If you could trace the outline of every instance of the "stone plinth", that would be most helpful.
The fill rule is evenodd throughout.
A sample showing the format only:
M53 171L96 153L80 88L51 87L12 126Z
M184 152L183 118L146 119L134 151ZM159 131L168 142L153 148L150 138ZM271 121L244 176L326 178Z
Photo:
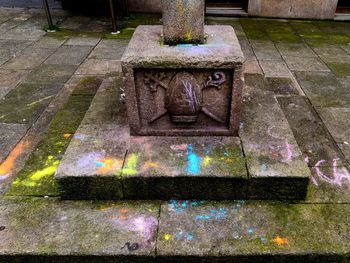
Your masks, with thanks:
M162 0L163 10L163 24L164 42L168 44L191 43L204 43L204 18L205 0Z
M204 45L184 45L170 46L161 44L163 26L139 26L136 30L122 59L122 66L124 77L124 84L126 91L127 109L131 135L155 135L178 136L211 135L237 135L239 124L242 88L244 83L243 74L243 67L244 57L232 26L205 26L205 32L208 37Z

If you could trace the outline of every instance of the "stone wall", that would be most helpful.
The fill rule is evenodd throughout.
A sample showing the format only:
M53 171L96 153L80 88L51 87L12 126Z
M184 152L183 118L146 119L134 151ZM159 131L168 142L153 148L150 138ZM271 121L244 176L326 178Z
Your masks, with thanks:
M333 19L338 0L249 0L249 5L248 12L250 16L278 17L289 18L303 18L326 19ZM134 12L152 12L161 13L161 0L129 0L130 10Z
M335 11L337 4L337 0L250 0L249 3L248 13L252 16L277 17L290 18L303 18L326 19L333 19Z

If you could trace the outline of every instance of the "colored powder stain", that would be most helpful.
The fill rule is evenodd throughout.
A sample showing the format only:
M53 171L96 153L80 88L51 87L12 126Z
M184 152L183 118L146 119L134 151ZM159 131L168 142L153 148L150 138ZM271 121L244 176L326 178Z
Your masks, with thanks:
M263 171L267 171L268 170L268 166L266 164L262 164L261 167L262 172Z
M289 243L288 238L283 238L279 236L278 236L274 238L273 241L276 245L280 247L283 246L287 245Z
M197 220L210 220L211 219L210 216L203 215L199 215L194 218Z
M193 147L190 143L187 147L187 171L189 174L198 175L200 172L201 158L196 155L193 150Z
M175 211L173 212L179 213L183 212L187 207L189 203L189 201L184 201L180 202L176 200L170 200L168 204L170 210Z
M210 163L211 161L213 159L208 156L205 156L202 163L203 167L207 167Z
M67 139L71 137L73 135L69 133L67 133L63 135L65 139L66 138Z
M188 234L187 236L187 240L190 241L194 240L193 239L193 235L192 234Z
M160 168L159 167L161 166L156 162L146 162L143 167L143 169Z
M165 238L163 239L168 241L172 236L173 235L168 234L164 234L163 238Z
M260 241L263 243L266 243L267 242L267 238L265 237L260 237Z
M0 164L0 180L5 179L13 174L12 173L12 172L16 162L17 158L24 152L26 148L28 148L30 144L27 142L19 142L9 155L4 162Z
M98 169L98 173L103 174L107 174L113 171L120 170L123 162L121 160L117 160L110 158L108 158L103 160L97 161L95 161L95 164L101 168Z
M132 154L128 157L125 168L123 170L123 174L129 175L133 175L137 173L137 168L136 170L138 160L138 156L136 154Z
M248 234L253 234L254 232L255 231L251 228L250 227L247 231Z

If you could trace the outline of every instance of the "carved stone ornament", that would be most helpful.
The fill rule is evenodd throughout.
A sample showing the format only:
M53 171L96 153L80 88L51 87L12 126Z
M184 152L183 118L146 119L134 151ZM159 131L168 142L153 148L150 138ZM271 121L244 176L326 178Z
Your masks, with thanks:
M158 88L162 88L166 91L165 102L165 109L152 117L149 123L152 123L168 113L170 114L172 122L177 123L191 123L196 122L200 111L212 119L220 123L224 123L226 122L217 116L205 107L203 107L203 90L207 88L213 88L220 89L222 84L225 83L226 79L225 73L219 71L209 76L205 82L201 84L197 80L192 74L184 71L182 71L174 75L168 84L164 83L167 79L166 73L144 73L144 83L152 92L156 92Z

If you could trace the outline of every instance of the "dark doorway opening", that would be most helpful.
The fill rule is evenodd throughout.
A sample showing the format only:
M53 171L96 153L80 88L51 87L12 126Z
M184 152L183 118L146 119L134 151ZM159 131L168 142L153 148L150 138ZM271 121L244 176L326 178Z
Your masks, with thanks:
M223 14L221 15L230 14L246 14L248 7L248 0L206 0L206 10L207 14Z
M337 10L336 11L337 13L350 14L350 1L348 0L338 0Z

